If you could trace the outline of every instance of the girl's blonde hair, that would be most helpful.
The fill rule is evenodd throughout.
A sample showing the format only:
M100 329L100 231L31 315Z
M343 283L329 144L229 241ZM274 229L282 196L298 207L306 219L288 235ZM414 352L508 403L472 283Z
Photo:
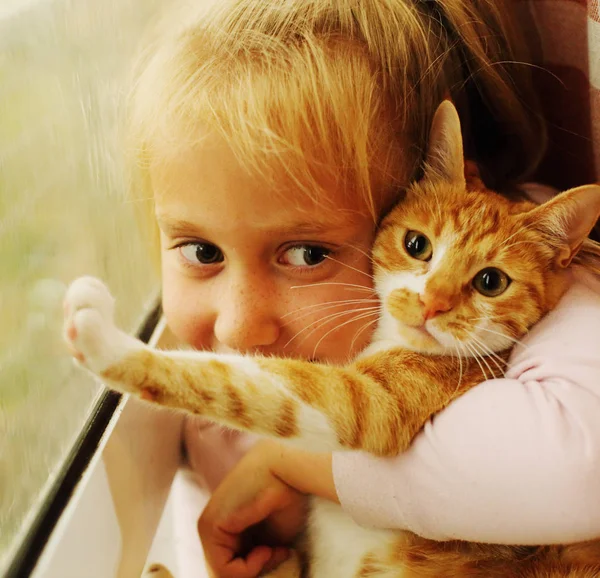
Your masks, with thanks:
M323 182L363 201L376 219L397 191L418 175L433 113L443 98L451 96L460 111L465 130L465 154L476 161L491 185L497 187L526 176L534 169L544 150L545 132L528 74L523 44L510 20L510 0L199 0L186 4L162 27L139 61L130 102L130 133L139 171L134 184L136 197L151 198L146 169L157 147L189 146L214 133L225 139L241 162L265 178L283 173L307 194L324 200Z

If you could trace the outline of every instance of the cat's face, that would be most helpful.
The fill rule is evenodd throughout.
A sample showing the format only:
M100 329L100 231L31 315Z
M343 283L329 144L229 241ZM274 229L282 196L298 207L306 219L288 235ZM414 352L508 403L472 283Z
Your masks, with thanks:
M417 185L408 192L406 197L383 222L373 253L376 275L376 286L383 304L379 335L400 340L402 345L419 351L464 356L483 355L508 348L553 305L554 290L548 291L549 282L558 283L558 271L553 267L554 251L543 243L538 232L524 227L524 213L534 206L527 203L515 204L492 192L467 191L459 185L447 185L435 187Z
M570 190L539 206L526 202L514 202L486 189L478 177L466 179L459 118L452 104L444 102L435 115L423 180L409 187L405 197L382 222L373 250L375 285L382 304L379 324L375 338L395 342L400 346L427 353L478 357L507 349L556 304L568 283L567 268L599 216L600 210L600 187L593 185Z

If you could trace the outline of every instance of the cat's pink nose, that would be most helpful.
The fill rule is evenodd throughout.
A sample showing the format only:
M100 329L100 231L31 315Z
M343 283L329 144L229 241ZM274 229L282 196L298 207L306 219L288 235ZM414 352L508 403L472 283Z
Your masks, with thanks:
M439 297L433 297L426 294L419 296L419 299L423 305L424 319L426 321L435 317L441 313L447 312L453 308L449 300Z

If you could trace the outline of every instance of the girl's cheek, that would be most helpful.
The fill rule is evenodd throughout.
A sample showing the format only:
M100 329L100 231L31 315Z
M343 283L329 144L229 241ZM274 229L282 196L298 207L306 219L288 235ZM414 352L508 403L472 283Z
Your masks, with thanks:
M210 313L206 306L200 307L200 303L206 305L206 300L199 292L199 287L193 287L189 279L185 279L173 272L163 268L162 297L162 306L164 315L170 330L179 341L185 344L198 349L209 349L212 345L212 331L209 318Z
M372 335L373 321L376 316L375 310L366 318L364 308L376 305L371 302L357 304L344 302L363 298L364 292L347 291L339 286L325 286L320 289L314 287L310 300L303 304L297 303L297 308L302 308L298 315L289 315L290 327L289 325L290 336L298 335L292 342L302 350L302 357L314 358L320 361L334 363L346 363L350 357L354 356L368 344ZM361 279L355 279L355 284L361 283ZM355 309L363 309L363 311L352 311Z
M211 327L207 316L203 316L201 312L192 311L186 307L182 307L179 303L175 303L171 300L163 298L163 309L166 321L169 328L178 341L196 349L211 349L213 344Z

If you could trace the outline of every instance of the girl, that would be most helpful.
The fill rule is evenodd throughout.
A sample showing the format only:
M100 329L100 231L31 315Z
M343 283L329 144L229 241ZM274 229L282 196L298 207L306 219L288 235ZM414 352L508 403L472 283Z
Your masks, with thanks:
M137 193L153 200L148 213L160 248L164 312L171 331L183 342L198 349L249 352L340 362L357 353L369 341L369 327L361 321L361 302L370 286L368 253L377 222L407 183L417 177L432 116L439 102L449 94L459 108L465 129L465 152L488 185L503 190L532 173L543 152L544 131L519 40L504 2L388 0L221 0L195 8L189 7L163 30L142 61L132 100L131 127L140 170ZM581 273L557 309L525 340L526 362L512 369L505 379L488 381L455 402L427 425L406 454L385 461L364 455L312 455L265 443L256 444L223 481L201 519L200 531L208 560L219 577L252 577L287 555L282 548L256 547L246 557L237 557L241 534L248 526L267 519L280 536L293 535L299 526L286 514L300 509L303 493L339 500L360 524L408 529L428 537L512 543L575 542L600 535L600 422L600 361L589 336L600 320L600 298ZM183 439L190 464L214 489L253 442L189 419ZM277 522L283 512L288 528Z

